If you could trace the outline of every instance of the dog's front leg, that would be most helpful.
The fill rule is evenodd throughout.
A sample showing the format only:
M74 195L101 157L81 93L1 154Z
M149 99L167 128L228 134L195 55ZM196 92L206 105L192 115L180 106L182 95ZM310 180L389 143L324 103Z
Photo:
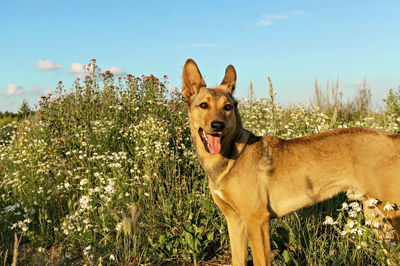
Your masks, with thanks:
M241 266L247 264L247 259L248 251L247 253L248 242L246 228L244 223L236 213L232 212L224 216L227 220L230 242L232 258L232 265L235 266L239 265Z
M252 252L253 262L255 266L264 265L270 265L271 261L270 260L270 251L269 228L269 216L262 219L253 219L246 222L246 227L250 243L251 250Z

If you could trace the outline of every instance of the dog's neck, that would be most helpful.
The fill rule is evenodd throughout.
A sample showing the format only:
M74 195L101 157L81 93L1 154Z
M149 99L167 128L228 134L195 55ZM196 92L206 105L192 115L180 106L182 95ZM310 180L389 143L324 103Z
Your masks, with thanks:
M196 152L200 163L207 174L210 181L213 187L217 187L220 180L221 180L229 173L231 169L234 165L236 161L244 150L247 144L250 134L246 129L245 131L242 127L238 127L236 131L230 139L226 139L223 143L221 153L213 155L206 151L202 142L197 139L194 140L196 148Z

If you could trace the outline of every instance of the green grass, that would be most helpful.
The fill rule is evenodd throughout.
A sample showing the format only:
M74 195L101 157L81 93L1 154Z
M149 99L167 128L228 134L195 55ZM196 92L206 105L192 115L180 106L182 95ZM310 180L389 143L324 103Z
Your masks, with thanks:
M66 90L60 82L55 97L43 99L37 112L24 121L3 126L0 147L0 261L10 265L13 260L14 250L18 250L18 263L23 264L127 264L175 262L202 263L209 261L227 263L229 247L226 222L212 200L207 187L207 180L196 159L188 127L187 113L179 92L166 93L166 80L151 76L114 78L110 73L99 74L94 61L88 75L84 81L76 81L72 89ZM389 250L389 255L385 256L379 243L366 225L364 234L340 236L349 213L337 211L345 199L343 194L333 199L299 211L271 222L271 239L275 265L332 264L336 265L385 264L388 257L398 262L398 252ZM397 114L391 111L343 116L336 111L325 113L320 109L303 106L284 108L276 104L271 82L269 98L248 101L242 100L239 106L245 127L257 134L267 134L290 138L341 127L360 126L379 128L394 132L398 131ZM340 223L335 226L324 226L325 215L335 217ZM13 244L16 235L19 241L18 245ZM357 219L362 223L362 216L359 212ZM396 103L397 97L390 100Z

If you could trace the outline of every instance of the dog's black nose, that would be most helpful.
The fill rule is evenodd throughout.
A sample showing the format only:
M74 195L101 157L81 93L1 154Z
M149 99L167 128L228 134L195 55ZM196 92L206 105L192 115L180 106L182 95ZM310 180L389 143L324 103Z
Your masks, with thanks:
M225 123L221 121L215 120L211 122L211 127L214 132L219 132L223 131L225 127Z

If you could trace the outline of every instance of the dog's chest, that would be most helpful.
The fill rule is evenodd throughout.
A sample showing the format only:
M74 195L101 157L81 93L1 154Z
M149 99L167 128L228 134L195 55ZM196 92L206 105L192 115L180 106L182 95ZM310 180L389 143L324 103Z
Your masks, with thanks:
M220 190L215 189L211 191L215 194L213 195L215 195L221 199L221 200L226 201L223 195L223 192Z

